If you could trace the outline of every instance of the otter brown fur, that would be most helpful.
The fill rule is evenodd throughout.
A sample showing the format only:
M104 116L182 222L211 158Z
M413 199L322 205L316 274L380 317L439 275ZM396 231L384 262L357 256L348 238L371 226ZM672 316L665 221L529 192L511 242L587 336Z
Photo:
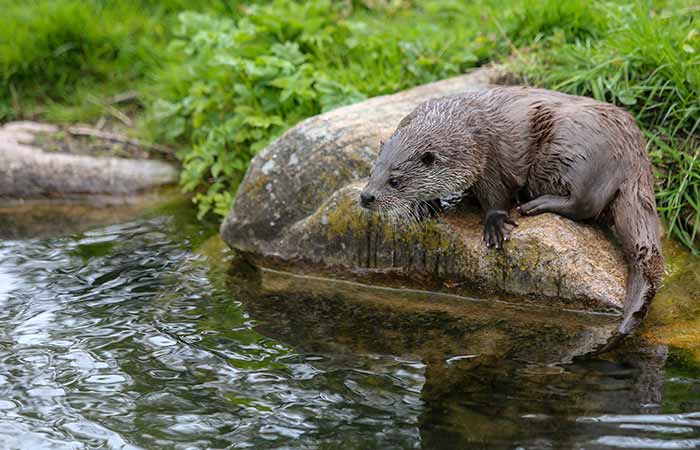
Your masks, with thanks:
M519 87L493 87L458 95L430 100L420 105L400 122L392 136L382 145L368 182L361 195L361 204L366 208L414 219L420 211L436 209L436 199L455 193L472 192L484 210L484 241L488 247L500 248L516 224L508 215L514 205L522 215L534 215L546 212L556 213L574 220L594 219L613 225L629 265L629 271L622 323L617 332L599 351L607 351L638 326L643 319L658 288L663 270L659 223L654 196L652 167L646 153L644 139L632 116L620 108L595 100L542 89Z

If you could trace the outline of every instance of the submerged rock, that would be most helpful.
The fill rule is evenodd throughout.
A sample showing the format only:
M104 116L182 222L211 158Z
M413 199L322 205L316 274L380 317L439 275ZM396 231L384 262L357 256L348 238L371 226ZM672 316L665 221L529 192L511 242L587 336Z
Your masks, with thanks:
M96 195L123 195L141 191L154 187L174 183L178 178L178 170L173 164L162 161L146 159L134 159L66 153L63 148L55 151L43 147L40 137L54 135L61 132L56 126L31 122L14 122L0 127L0 199Z
M393 95L375 98L307 119L287 132L255 157L239 189L234 207L222 226L222 237L232 247L270 265L282 263L295 270L317 271L358 278L364 281L408 285L474 295L506 293L505 301L588 311L619 312L624 291L625 264L620 250L603 229L549 214L526 218L513 215L520 225L512 234L503 251L486 248L481 239L481 218L479 210L464 204L448 213L414 227L393 227L363 213L357 204L360 189L379 148L379 142L390 135L401 118L426 99L463 92L497 80L503 75L495 69L482 69L466 75L430 84Z

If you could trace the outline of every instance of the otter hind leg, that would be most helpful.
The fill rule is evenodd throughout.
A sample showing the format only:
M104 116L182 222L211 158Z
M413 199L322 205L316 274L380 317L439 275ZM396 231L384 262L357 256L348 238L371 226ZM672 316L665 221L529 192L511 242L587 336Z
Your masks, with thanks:
M574 201L569 196L543 195L521 205L517 208L520 213L524 215L536 215L548 212L559 214L563 216L571 218L574 220L579 220Z
M577 199L570 196L560 196L547 194L536 198L518 207L518 212L524 215L538 215L546 212L555 213L576 221L584 220L597 217L600 212L605 208L607 202L600 202L593 198L590 199L582 198Z
M569 187L570 195L566 196L547 194L537 197L518 207L520 213L526 215L535 215L547 212L555 213L576 221L597 218L601 213L615 197L623 180L622 171L618 170L603 170L600 165L591 165L584 170L576 171Z

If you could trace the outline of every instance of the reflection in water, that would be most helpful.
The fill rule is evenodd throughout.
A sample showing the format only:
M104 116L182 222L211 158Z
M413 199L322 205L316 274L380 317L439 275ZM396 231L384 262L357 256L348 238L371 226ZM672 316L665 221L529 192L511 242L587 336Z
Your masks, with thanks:
M471 323L451 307L423 307L408 296L339 288L329 284L321 291L304 282L308 290L289 293L290 282L237 264L234 277L193 251L209 235L187 219L192 214L165 211L157 216L60 238L0 242L0 448L96 448L325 448L370 449L436 448L541 449L700 448L700 372L661 348L640 349L604 360L565 365L509 360L499 353L506 335L486 330L464 331ZM478 347L472 342L475 331L480 331Z
M628 348L611 359L591 360L566 365L531 361L553 353L547 347L557 348L558 343L543 340L524 353L541 328L510 330L487 316L474 320L472 307L441 301L438 295L419 296L409 293L388 295L387 290L363 287L352 283L323 281L266 270L255 272L256 283L235 278L230 286L257 322L260 332L292 345L299 351L319 353L384 354L411 355L426 364L421 395L422 406L418 426L423 448L487 448L566 449L631 448L695 448L696 442L688 439L700 433L700 422L692 418L700 405L700 392L694 378L670 377L666 372L667 352L666 347ZM689 383L695 387L693 394L687 392L676 419L686 421L686 428L664 429L670 416L664 412L674 403L665 392L676 383ZM242 264L233 268L234 275L244 273ZM508 320L531 320L520 310L520 318ZM558 320L557 316L547 315L540 320ZM506 317L507 312L499 311L495 317ZM643 447L656 439L656 446ZM546 332L555 334L559 329L551 328ZM505 331L515 334L510 341ZM488 326L488 335L481 327Z

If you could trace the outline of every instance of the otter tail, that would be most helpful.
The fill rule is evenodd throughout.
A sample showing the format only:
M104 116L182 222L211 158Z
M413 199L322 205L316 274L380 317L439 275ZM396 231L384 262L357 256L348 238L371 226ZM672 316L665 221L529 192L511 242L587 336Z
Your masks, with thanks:
M661 228L656 208L653 187L653 176L650 169L632 173L642 173L638 178L625 180L610 207L613 222L617 235L620 239L629 268L629 273L624 304L622 323L613 335L596 353L600 353L610 350L621 342L623 338L636 329L649 312L651 303L659 287L664 268L664 264L660 240Z

